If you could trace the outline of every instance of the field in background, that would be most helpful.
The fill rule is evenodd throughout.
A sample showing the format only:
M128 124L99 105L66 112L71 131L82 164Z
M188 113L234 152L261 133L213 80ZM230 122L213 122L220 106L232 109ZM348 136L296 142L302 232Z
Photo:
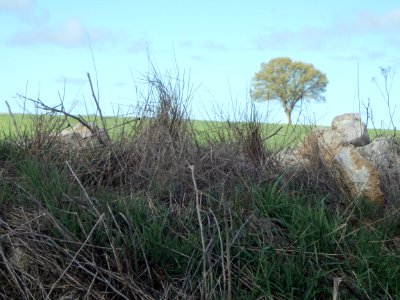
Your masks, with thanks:
M260 123L262 132L272 135L265 144L270 150L280 149L283 147L296 147L304 138L309 131L317 127L316 125L306 125L296 124L292 125L271 123ZM37 115L27 114L14 114L12 119L11 114L0 113L0 137L4 138L10 136L15 136L17 131L14 122L16 122L20 131L26 134L32 134L35 132L34 128L38 118ZM216 121L190 120L193 131L196 133L196 138L201 142L205 133L209 137L210 130L216 137L224 131L226 135L227 128L232 127L225 121ZM129 118L115 117L104 117L105 122L111 136L120 136L122 128L129 134L130 128L134 127L137 122L133 117ZM380 136L394 136L399 137L398 133L388 129L370 128L368 130L371 140ZM61 116L58 118L67 120L58 130L64 129L79 123L71 118ZM95 121L98 117L94 116L84 116L87 121ZM318 126L318 128L329 128L329 126ZM100 121L96 122L101 126ZM127 123L127 127L122 125Z

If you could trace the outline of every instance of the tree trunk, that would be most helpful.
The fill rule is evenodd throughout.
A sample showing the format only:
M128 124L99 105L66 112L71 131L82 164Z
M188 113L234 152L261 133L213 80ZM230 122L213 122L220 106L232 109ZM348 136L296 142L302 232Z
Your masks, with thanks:
M288 122L288 125L291 125L292 122L291 117L291 112L293 111L289 110L286 109L285 112Z

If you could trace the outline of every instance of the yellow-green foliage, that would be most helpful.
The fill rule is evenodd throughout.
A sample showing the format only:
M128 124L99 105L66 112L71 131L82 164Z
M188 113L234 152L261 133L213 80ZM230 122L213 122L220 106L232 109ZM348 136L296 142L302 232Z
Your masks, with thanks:
M261 63L261 70L255 74L253 81L253 89L251 95L254 101L261 101L277 100L281 102L285 113L288 119L288 123L291 124L291 113L298 102L305 100L309 100L326 101L322 95L326 90L328 82L326 75L317 69L311 64L307 64L300 61L292 61L290 58L283 57L273 59L266 63Z

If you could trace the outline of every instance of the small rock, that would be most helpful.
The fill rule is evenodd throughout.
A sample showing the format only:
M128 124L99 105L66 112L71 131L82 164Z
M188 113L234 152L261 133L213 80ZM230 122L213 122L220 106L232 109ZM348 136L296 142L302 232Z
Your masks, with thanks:
M26 252L23 248L19 246L16 246L10 249L9 260L12 266L17 268L22 271L27 271L29 263L29 258Z
M64 142L73 146L73 147L80 148L87 146L97 146L100 142L105 140L105 134L104 129L99 129L94 122L89 122L88 124L92 130L91 130L82 124L81 123L77 124L71 128L63 129L57 136Z

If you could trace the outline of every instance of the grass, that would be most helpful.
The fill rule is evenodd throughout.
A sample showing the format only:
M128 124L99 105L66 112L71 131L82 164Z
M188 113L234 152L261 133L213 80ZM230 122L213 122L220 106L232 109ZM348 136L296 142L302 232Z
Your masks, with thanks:
M267 146L272 150L279 149L283 147L295 147L305 136L315 126L298 124L291 125L272 123L261 123L261 130L266 133L275 133L268 141ZM217 140L222 135L227 136L234 126L228 122L224 121L215 121L191 120L193 130L199 142L207 142L210 137L210 131ZM116 116L109 116L104 118L106 126L109 130L111 136L118 137L121 135L123 129L129 135L139 122L133 117L128 117L124 118ZM34 133L33 125L37 123L37 119L42 117L30 114L14 114L14 118L21 132ZM9 114L4 113L0 115L0 136L4 138L17 135L13 120ZM389 129L381 129L371 128L367 130L372 140L381 136L389 136L394 134L399 135ZM69 126L73 126L79 122L71 118L60 117L59 120L63 125L60 129L66 128ZM84 117L89 121L94 121L99 118L94 115ZM241 123L233 123L239 127L240 129Z
M160 102L154 114L129 123L119 118L105 118L106 126L114 127L109 144L88 147L75 151L43 132L66 125L60 116L39 117L15 115L15 120L27 133L19 137L15 134L13 124L5 126L0 144L0 298L9 299L172 299L336 299L396 299L400 293L400 222L396 189L388 196L393 200L390 206L382 207L360 200L349 199L345 193L340 193L324 170L313 169L287 180L273 156L274 149L292 146L309 128L301 126L277 131L280 125L264 124L255 121L207 123L186 118L184 102L170 85L155 74L148 83L156 92L149 94ZM10 120L3 116L3 122L10 124ZM89 121L96 116L84 117Z
M277 185L271 184L252 188L250 195L238 192L233 198L207 197L202 204L201 215L206 231L206 276L201 273L202 254L201 239L196 221L196 209L193 201L183 208L174 208L161 200L104 191L92 192L90 196L99 215L95 213L79 184L68 179L68 169L59 170L54 166L44 166L40 163L27 160L20 163L16 176L20 178L18 191L3 190L1 201L7 207L14 192L13 203L19 206L13 210L40 205L45 214L41 221L48 226L40 230L30 229L29 247L42 249L47 244L40 239L44 232L47 239L59 247L56 252L54 248L45 260L55 259L59 254L59 270L39 269L39 280L50 274L58 279L61 272L72 261L77 268L81 264L93 264L97 270L111 268L103 258L108 257L115 269L123 279L113 278L116 286L121 289L125 280L142 282L147 297L196 297L203 294L209 298L227 297L223 280L226 269L226 238L230 241L232 271L230 275L235 299L275 298L280 299L321 299L331 297L334 278L342 278L339 294L343 299L358 298L393 298L400 293L398 277L400 265L398 237L400 233L398 213L392 216L382 216L377 208L365 203L353 203L344 211L334 210L324 197L301 195L291 197L277 190ZM92 279L89 272L78 268L75 272L83 276L78 292L83 293ZM88 236L87 249L76 262L72 260L72 254L77 253L79 246ZM9 233L9 238L3 240L4 247L10 246L9 241L25 235L24 229ZM63 287L73 283L66 277L53 293L63 292ZM94 229L100 215L104 215L103 223ZM98 284L96 293L106 290L104 286ZM228 214L224 215L222 202L226 202ZM30 253L36 261L40 260L37 254ZM223 230L225 221L229 223L228 230ZM10 182L3 182L2 186L9 186ZM3 270L2 282L6 281ZM7 285L3 285L3 296ZM249 201L241 201L249 196Z

